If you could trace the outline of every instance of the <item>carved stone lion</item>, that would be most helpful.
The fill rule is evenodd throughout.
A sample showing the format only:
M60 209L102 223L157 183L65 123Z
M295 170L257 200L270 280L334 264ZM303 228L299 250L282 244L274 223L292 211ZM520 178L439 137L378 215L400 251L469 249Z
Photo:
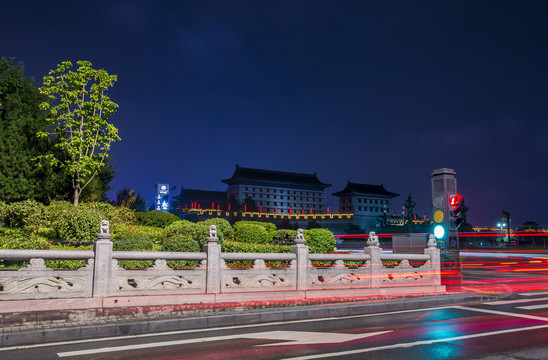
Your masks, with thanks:
M109 222L105 220L102 220L100 224L100 234L108 234L109 232Z
M209 237L212 238L217 238L217 234L216 225L210 225L209 230Z

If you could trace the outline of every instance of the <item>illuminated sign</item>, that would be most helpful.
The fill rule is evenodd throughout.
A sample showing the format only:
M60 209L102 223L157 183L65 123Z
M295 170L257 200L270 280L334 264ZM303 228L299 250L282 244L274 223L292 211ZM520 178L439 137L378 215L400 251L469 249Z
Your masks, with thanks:
M157 193L156 194L155 209L157 210L168 211L169 209L169 184L156 184Z

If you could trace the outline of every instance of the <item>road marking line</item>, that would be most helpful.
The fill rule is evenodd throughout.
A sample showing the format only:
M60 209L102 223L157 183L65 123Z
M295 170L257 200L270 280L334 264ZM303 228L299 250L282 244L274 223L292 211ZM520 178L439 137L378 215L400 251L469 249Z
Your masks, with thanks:
M453 308L457 309L466 310L477 312L480 312L493 314L507 316L523 318L548 322L548 318L546 317L541 317L532 315L524 314L513 313L500 311L492 310L477 308L473 308L461 306L454 306Z
M535 326L517 329L511 329L488 332L454 337L442 339L428 340L397 344L361 349L337 352L327 353L297 357L285 358L285 360L302 360L326 358L358 354L369 352L401 348L406 348L423 345L430 345L435 343L456 341L504 334L523 331L535 330L548 328L548 325L538 325L540 326Z
M300 345L334 343L340 343L391 332L393 330L358 334L334 333L311 332L291 331L274 331L246 334L237 334L204 338L200 338L148 343L90 349L62 352L56 354L60 357L65 357L115 352L162 347L178 345L193 344L208 342L237 339L246 339L279 340L284 343L274 344L264 344L264 346L285 345Z
M349 319L365 317L380 316L394 314L399 314L415 312L440 310L453 308L449 306L443 306L441 307L422 308L417 309L403 310L391 312L374 313L357 315L329 317L329 318L282 321L263 323L230 326L222 327L180 330L152 333L132 335L118 336L98 338L55 342L40 344L26 345L22 345L7 347L0 347L0 352L11 350L36 348L85 343L89 343L105 341L116 341L120 340L142 338L175 335L193 333L200 332L198 333L226 330L268 326L277 325L305 323L319 321L328 321L344 319Z
M525 299L509 300L498 301L483 303L486 305L499 305L514 304L531 302L540 301L544 301L548 300L548 297L544 297L540 298L529 298Z
M524 296L529 296L544 295L548 295L548 291L544 291L540 292L540 291L538 292L534 292L520 293L517 295Z
M530 310L534 310L539 309L548 308L548 304L542 304L538 305L533 305L529 306L517 307L519 309Z

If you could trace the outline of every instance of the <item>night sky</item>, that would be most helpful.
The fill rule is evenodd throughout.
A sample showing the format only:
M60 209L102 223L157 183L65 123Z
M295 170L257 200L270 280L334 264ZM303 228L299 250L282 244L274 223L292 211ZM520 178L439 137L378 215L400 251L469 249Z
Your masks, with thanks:
M40 86L44 75L62 61L88 60L119 78L109 95L121 107L111 120L119 129L122 140L111 149L117 173L110 197L123 187L133 188L152 202L156 183L168 183L180 189L226 190L220 179L230 178L236 166L317 174L320 181L331 184L328 195L343 189L347 182L383 184L387 190L401 194L393 203L398 210L411 192L418 213L431 217L431 170L447 166L457 172L458 189L469 208L468 221L475 225L494 226L505 210L511 212L513 228L530 219L548 227L548 122L548 1L213 1L2 1L0 13L0 56L13 57L25 64L27 76L32 76ZM337 210L338 199L330 195L327 204Z

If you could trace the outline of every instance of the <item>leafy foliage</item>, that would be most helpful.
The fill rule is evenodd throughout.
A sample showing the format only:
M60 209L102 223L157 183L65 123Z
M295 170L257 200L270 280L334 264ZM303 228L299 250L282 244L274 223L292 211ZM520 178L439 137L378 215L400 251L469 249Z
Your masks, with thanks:
M278 230L273 238L273 243L277 245L294 245L294 239L295 239L297 235L297 231L295 230L288 230L280 229L282 230Z
M86 260L45 260L46 267L54 269L76 269L86 266ZM70 246L65 244L56 244L49 249L54 250L93 250L93 245Z
M154 243L152 237L151 237L145 233L137 232L129 232L123 237L118 237L113 240L113 251L149 251L153 250ZM119 266L126 268L149 268L154 262L147 260L119 260Z
M94 241L99 230L100 221L103 220L103 216L99 210L95 208L76 207L72 206L67 202L59 202L55 201L47 208L46 217L49 223L49 227L55 230L58 238L69 240L70 243L78 245L88 243Z
M290 246L281 245L244 243L235 241L225 241L222 246L222 251L225 252L255 253L288 253L292 251Z
M45 238L37 236L30 236L24 229L18 229L0 228L0 249L4 249L45 250L52 248L50 242ZM10 260L0 260L0 268L12 267L19 268L26 265L28 261Z
M223 238L232 239L234 235L234 231L233 228L227 220L220 218L211 218L204 221L199 222L198 224L202 224L207 226L209 228L210 225L215 225L219 234L219 232L221 233ZM222 239L220 235L218 235L220 239Z
M253 198L249 196L245 198L241 206L241 208L248 212L255 212L259 211L259 208L257 204Z
M147 212L147 204L145 199L142 195L137 193L132 189L126 188L122 188L116 195L116 205L119 207L124 207L132 209L136 211L143 212Z
M145 226L151 226L164 228L175 222L181 220L176 215L169 213L165 211L154 210L147 213L139 213L137 216L137 224Z
M34 200L24 200L26 201L15 202L8 205L4 205L2 212L3 212L4 223L9 227L14 228L20 228L26 230L29 234L34 234L38 232L40 228L40 226L44 219L45 208L44 205Z
M180 220L172 224L165 229L167 237L170 237L175 235L179 235L188 237L194 240L200 247L204 245L209 234L209 226L203 224L197 223L193 223L186 220ZM221 231L218 231L217 233L220 240L225 238L224 237Z
M45 131L47 124L44 113L40 108L44 98L33 84L33 80L25 77L23 64L14 65L13 59L0 58L0 65L0 201L11 202L32 199L47 203L55 193L55 177L50 166L37 168L33 159L41 154L50 150L51 146L47 139L38 139L35 134L40 131Z
M292 251L290 246L267 244L249 243L244 243L235 241L227 241L222 244L222 251L225 252L248 253L288 253ZM231 261L227 262L227 266L238 267L248 267L253 265L253 261ZM273 266L288 265L288 262L274 261L270 261L266 262L266 266Z
M0 228L0 249L19 249L30 250L34 249L39 250L45 250L51 248L51 243L45 238L37 236L29 236L27 232L21 229Z
M54 136L56 140L55 147L63 156L58 156L53 152L38 157L46 163L58 166L66 175L71 177L71 181L74 192L73 204L77 206L83 190L106 164L107 154L112 143L120 139L117 128L108 122L110 116L116 112L118 105L109 99L107 92L117 79L116 75L110 75L104 70L94 70L89 61L77 61L79 68L75 71L70 70L73 65L69 60L58 65L56 69L50 71L48 76L44 77L43 87L39 89L41 94L47 96L48 101L41 102L40 108L47 112L46 120L53 126ZM50 136L49 132L42 130L36 133L41 138L46 138Z
M275 233L275 226L274 224L255 222L238 221L234 226L234 240L238 242L260 244L264 244L271 243ZM274 228L268 226L268 225L274 225ZM268 224L266 227L262 224Z
M112 238L113 242L117 241L121 239L130 238L143 235L151 239L151 240L156 247L160 246L163 242L166 236L163 228L145 226L135 225L122 225L114 223L112 226Z
M197 241L187 234L174 234L166 239L162 248L162 251L179 252L200 252L200 246ZM197 266L198 262L196 261L179 260L175 261L168 261L168 265L171 267L193 267Z
M306 245L310 246L310 251L315 253L328 252L332 252L336 244L336 241L334 237L332 232L326 229L311 229L309 230L304 230L304 236L306 240Z

